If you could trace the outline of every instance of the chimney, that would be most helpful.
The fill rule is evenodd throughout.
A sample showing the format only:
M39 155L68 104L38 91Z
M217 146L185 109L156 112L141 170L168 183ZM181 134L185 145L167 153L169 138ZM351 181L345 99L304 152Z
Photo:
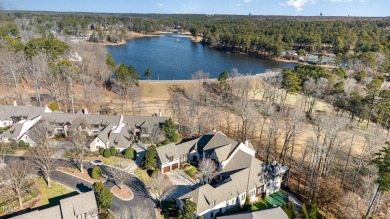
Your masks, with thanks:
M244 144L249 147L249 140L245 140Z
M88 109L86 108L84 109L82 109L82 113L85 114L89 114L88 111Z
M160 108L159 111L159 117L162 117L162 113Z
M17 101L13 101L13 105L16 106L17 106Z

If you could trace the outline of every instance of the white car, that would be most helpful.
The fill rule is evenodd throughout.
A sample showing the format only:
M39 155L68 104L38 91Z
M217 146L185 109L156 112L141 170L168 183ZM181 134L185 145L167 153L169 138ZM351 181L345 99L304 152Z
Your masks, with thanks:
M94 160L90 161L90 164L97 166L99 166L103 164L104 163L100 160Z

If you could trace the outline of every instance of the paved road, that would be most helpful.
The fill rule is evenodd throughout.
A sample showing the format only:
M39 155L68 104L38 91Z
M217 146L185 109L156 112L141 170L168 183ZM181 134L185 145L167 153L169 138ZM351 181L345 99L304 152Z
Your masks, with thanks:
M123 208L129 208L131 212L133 208L137 208L142 209L142 212L145 218L156 218L153 200L151 198L147 188L139 179L130 174L129 173L129 177L125 184L134 192L134 198L129 201L124 201L114 196L112 206L110 210L117 211ZM92 190L92 185L85 181L80 179L58 171L54 171L52 175L53 180L63 184L77 191L82 192L87 192ZM116 186L112 181L108 180L105 184L110 190L114 186ZM23 159L23 157L19 157L7 156L5 161L8 162L12 159ZM110 177L106 166L101 166L104 174L108 175L110 179ZM85 163L85 170L92 168L91 164Z

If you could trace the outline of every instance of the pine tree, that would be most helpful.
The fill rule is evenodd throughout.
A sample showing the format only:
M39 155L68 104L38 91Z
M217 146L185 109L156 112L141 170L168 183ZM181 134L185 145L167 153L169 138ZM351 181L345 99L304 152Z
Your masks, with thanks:
M178 139L178 134L176 133L177 129L177 127L173 120L171 119L165 120L162 126L162 131L167 139L171 142L176 142Z
M107 187L101 182L98 182L93 184L93 190L95 191L95 195L97 203L99 209L107 209L111 208L112 203L113 195Z
M146 154L144 158L141 163L141 167L144 169L147 169L152 170L156 168L157 164L157 154L156 147L153 145L152 145L148 147Z
M186 200L186 201L183 207L179 212L178 218L181 219L193 219L196 211L196 203L195 203L190 200Z

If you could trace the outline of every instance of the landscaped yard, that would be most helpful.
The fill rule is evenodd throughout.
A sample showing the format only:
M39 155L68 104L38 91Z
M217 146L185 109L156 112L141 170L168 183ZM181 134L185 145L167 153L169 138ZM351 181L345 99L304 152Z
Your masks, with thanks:
M280 191L279 191L275 193L266 198L265 200L271 207L275 207L284 205L284 204L288 203L288 197L284 192Z
M127 167L128 166L134 162L134 161L130 159L126 159L114 156L112 156L108 158L104 157L99 155L100 156L89 156L85 158L86 161L99 160L103 161L103 164L110 165L110 166L114 166L123 165Z
M43 178L39 177L39 178L34 179L34 183L32 191L30 194L25 194L23 202L24 208L34 208L45 205L49 204L49 199L50 199L67 194L74 192L75 191L63 185L58 183L52 182L52 188L46 188L46 182ZM6 209L11 209L18 206L18 202L19 201L15 200L11 202L6 201L6 197L4 193L3 193L0 199L1 204L0 211L0 215L5 213Z
M150 185L152 183L152 179L148 174L146 170L142 170L141 168L137 168L134 172L135 175L143 182L147 185Z
M197 169L193 166L189 164L185 164L180 168L184 170L184 172L192 178L194 178L192 179L196 178Z
M273 206L268 203L263 199L260 200L252 204L251 209L251 210L256 211L254 210L259 210L269 208Z

